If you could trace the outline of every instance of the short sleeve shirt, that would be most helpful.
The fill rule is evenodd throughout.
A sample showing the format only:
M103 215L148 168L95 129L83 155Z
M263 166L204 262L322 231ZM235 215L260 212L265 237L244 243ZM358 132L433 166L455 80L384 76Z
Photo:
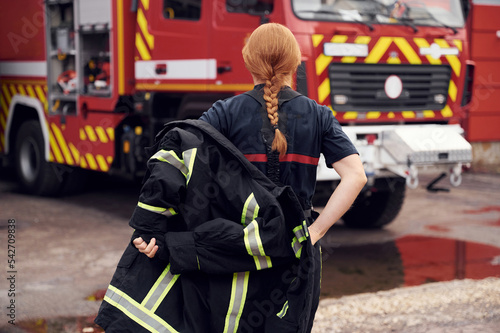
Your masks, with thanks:
M283 184L291 186L295 193L305 201L307 205L311 206L311 200L315 190L317 166L320 154L324 155L327 167L331 168L332 164L347 156L358 153L356 149L339 124L328 107L317 104L315 101L301 95L282 104L278 111L279 118L278 125L287 139L288 148L285 156L280 158L280 180ZM225 136L261 171L266 175L267 163L266 146L262 133L263 127L269 126L268 119L261 114L261 104L249 95L243 94L226 99L218 101L199 118L209 123ZM262 85L254 87L262 90Z

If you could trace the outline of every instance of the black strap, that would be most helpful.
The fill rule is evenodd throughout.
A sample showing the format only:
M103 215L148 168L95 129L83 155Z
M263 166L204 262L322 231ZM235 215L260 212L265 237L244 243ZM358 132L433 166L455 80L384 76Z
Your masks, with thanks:
M277 185L282 186L283 185L280 180L279 151L272 151L272 142L274 138L275 130L281 126L276 125L271 127L271 132L269 136L264 135L266 134L265 128L270 127L270 123L263 121L263 128L261 132L263 141L266 145L267 165L267 177ZM256 88L252 90L244 93L252 97L261 104L261 109L260 109L263 119L268 119L266 102L263 97L262 89ZM278 107L281 108L282 104L292 99L301 95L301 94L289 88L285 88L278 93Z

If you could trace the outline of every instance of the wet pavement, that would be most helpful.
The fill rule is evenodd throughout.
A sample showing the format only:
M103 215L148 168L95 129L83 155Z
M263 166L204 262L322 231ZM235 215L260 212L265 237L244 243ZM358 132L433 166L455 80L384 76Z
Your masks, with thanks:
M10 174L0 170L0 248L6 249L8 223L9 218L16 221L16 311L16 326L9 325L6 315L0 323L0 332L102 332L92 321L117 262L132 232L127 224L137 200L139 186L114 179L101 178L85 193L63 198L36 198L17 193ZM354 230L346 228L339 221L322 240L323 256L322 300L344 296L426 284L438 281L448 281L464 279L483 279L490 276L500 277L500 175L465 174L463 185L448 192L430 193L421 188L407 191L407 198L401 212L395 221L382 230ZM5 309L9 302L6 278L0 285L0 306ZM1 253L7 262L6 250ZM6 264L2 274L8 274Z

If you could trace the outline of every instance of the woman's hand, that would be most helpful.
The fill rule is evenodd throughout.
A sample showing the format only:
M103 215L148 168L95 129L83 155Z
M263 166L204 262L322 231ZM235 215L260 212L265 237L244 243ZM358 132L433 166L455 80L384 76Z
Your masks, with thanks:
M149 244L144 241L141 237L139 237L135 239L134 238L133 243L135 246L139 251L139 252L143 253L150 258L153 258L158 250L158 246L156 244L156 240L155 238L151 238L151 240Z

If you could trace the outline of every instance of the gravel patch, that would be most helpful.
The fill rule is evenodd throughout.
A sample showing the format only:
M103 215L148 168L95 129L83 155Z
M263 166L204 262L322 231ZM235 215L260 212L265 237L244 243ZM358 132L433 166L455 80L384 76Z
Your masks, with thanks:
M406 332L411 333L424 332L428 333L451 332L458 333L477 332L486 333L500 332L500 278L488 278L483 280L456 280L448 282L439 282L413 287L401 288L373 293L368 293L342 297L338 299L325 299L321 301L316 315L313 333L333 332L337 333L376 332Z

